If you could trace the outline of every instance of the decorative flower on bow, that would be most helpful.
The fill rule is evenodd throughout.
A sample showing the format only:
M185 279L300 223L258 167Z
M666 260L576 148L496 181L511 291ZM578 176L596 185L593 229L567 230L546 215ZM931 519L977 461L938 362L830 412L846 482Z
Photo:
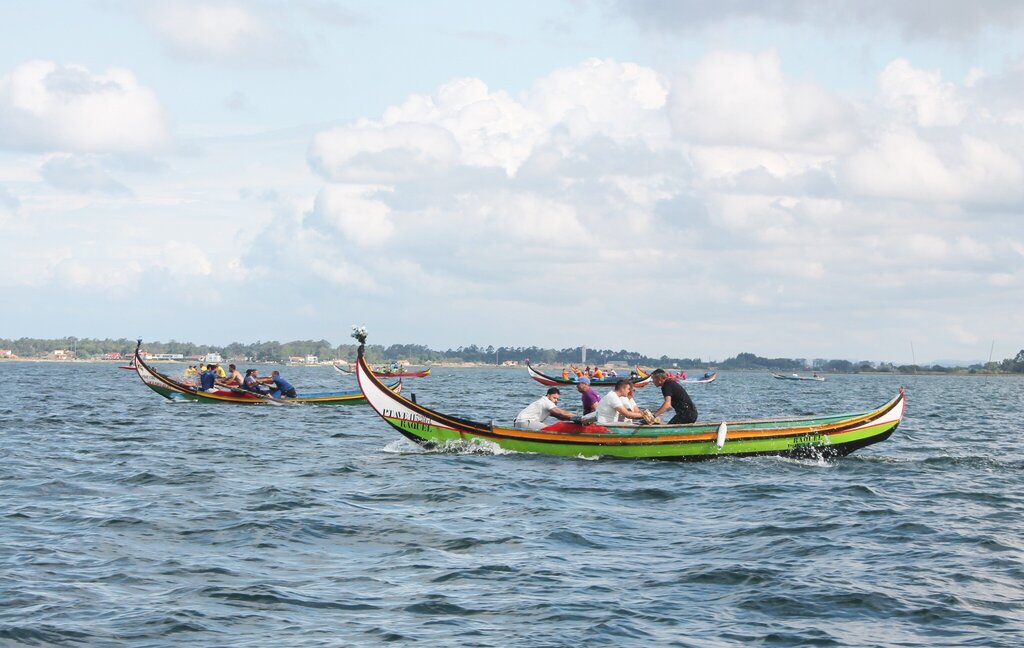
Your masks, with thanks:
M365 344L367 336L367 330L365 325L360 326L352 325L352 332L351 336L355 339L361 344Z

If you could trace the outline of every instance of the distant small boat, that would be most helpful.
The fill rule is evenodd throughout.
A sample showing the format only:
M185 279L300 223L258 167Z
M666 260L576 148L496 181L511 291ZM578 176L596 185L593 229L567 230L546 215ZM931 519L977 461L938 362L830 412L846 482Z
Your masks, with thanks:
M641 388L650 383L650 375L642 374L644 375L601 377L603 378L590 378L590 384L592 387L601 386L614 386L620 379L627 379L632 381L635 387ZM540 383L548 386L561 385L573 385L577 383L576 377L571 375L568 379L560 376L553 376L544 374L538 371L528 362L526 367L531 378Z
M378 368L373 371L374 375L381 377L427 377L430 373L430 369L415 371L393 370L385 368Z
M133 360L132 364L128 365L122 365L117 368L121 369L128 370L133 370L133 372L136 368L136 367Z
M671 374L667 374L667 378L674 380L681 383L710 383L715 381L719 374L716 372L711 374L697 378L682 378L680 373Z
M770 374L776 379L785 380L810 381L825 382L825 377L816 375L808 376L801 376L795 373L786 375L787 374L781 374L774 373Z
M141 340L139 340L133 367L144 384L158 394L171 401L186 401L210 403L226 403L248 405L272 405L285 406L301 404L340 405L349 405L362 404L367 402L360 389L336 392L304 393L294 398L275 399L267 394L252 392L236 387L217 386L216 390L208 392L201 390L198 386L189 384L163 374L146 364L140 355ZM403 382L399 380L385 388L401 392Z

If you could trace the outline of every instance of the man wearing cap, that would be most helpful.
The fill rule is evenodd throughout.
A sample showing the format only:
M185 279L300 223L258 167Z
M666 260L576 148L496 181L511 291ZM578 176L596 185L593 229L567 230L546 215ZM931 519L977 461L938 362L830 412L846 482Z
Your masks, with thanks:
M546 394L526 407L517 415L514 421L514 427L518 429L531 430L539 430L545 426L543 422L549 415L561 420L571 420L574 415L567 411L560 409L556 406L560 398L560 390L556 387L550 387Z
M582 395L583 414L585 415L595 411L598 403L602 397L594 390L590 386L591 381L589 377L585 376L580 376L575 380L577 391Z

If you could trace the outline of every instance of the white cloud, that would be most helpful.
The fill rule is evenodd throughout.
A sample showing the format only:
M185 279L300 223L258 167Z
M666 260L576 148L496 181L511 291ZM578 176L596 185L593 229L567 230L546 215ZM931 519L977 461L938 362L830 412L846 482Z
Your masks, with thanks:
M664 145L670 133L663 109L666 105L669 89L668 81L655 70L630 63L619 63L609 60L590 59L574 67L557 70L537 82L531 91L527 104L549 129L559 125L567 127L577 141L599 134L617 141L638 137L650 146Z
M834 30L855 27L873 30L891 28L909 40L926 39L957 42L980 38L989 30L998 29L1012 30L1024 24L1024 7L1014 0L989 0L982 2L937 2L933 0L903 0L896 2L885 0L787 0L782 2L737 0L709 3L702 0L619 0L614 4L618 10L632 17L641 25L654 30L691 31L723 23L750 20L789 24L804 24L820 29Z
M927 202L966 201L984 203L1016 202L1024 198L1024 163L995 143L964 134L956 141L931 143L913 131L903 130L886 133L870 147L857 152L844 161L842 179L853 192L867 196Z
M112 68L98 75L79 65L61 65L53 62L37 60L20 65L10 74L0 79L0 148L81 152L127 152L149 150L162 146L169 139L169 121L153 91L139 84L133 74L126 69Z
M113 195L126 195L131 193L127 187L112 177L109 172L93 158L88 156L57 154L48 158L40 167L40 174L47 183L59 189L82 193L95 192Z
M967 115L967 108L964 101L959 97L955 87L952 83L944 82L939 71L927 72L913 68L906 59L899 59L890 63L879 76L881 102L898 114L902 113L910 117L911 122L923 127L952 126L960 123Z
M752 147L808 153L840 153L851 148L857 141L851 109L812 82L787 80L782 73L778 55L770 50L756 55L737 51L720 51L707 54L690 69L675 80L669 102L669 111L675 132L696 144Z
M173 54L184 59L233 65L250 66L292 64L304 58L305 43L301 39L283 29L281 16L276 16L260 6L227 0L211 1L180 0L167 2L156 2L148 4L143 14L148 24Z
M359 186L329 185L320 192L314 210L318 220L333 228L344 235L346 239L358 245L377 246L387 241L394 234L395 228L389 217L391 209L382 201L371 199L368 195L380 190L372 187L368 188Z
M354 124L319 133L314 138L309 151L310 165L329 180L361 183L380 183L397 182L442 174L459 161L460 149L451 132L445 128L430 124L403 122L391 125L362 121Z
M516 101L503 91L491 92L480 79L462 78L444 84L432 95L412 95L399 105L385 110L380 121L363 120L318 134L310 149L309 160L316 170L333 181L386 182L443 173L457 165L482 168L501 168L510 177L541 147L555 140L558 129L566 131L568 147L600 135L620 143L638 137L648 146L666 146L671 133L663 110L668 86L659 74L640 66L593 59L571 68L557 70L537 82L523 101Z

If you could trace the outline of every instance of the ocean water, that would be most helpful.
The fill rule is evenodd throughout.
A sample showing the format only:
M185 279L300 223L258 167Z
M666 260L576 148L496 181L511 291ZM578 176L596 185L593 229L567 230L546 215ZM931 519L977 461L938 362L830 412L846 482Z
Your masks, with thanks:
M806 646L1021 646L1024 641L1024 379L908 376L830 376L826 383L797 383L752 373L723 373L716 383L689 388L703 419L866 411L887 401L904 384L909 397L906 419L890 440L832 462L758 458L689 463L569 459L534 455L420 451L377 418L368 407L240 407L167 402L143 386L133 373L98 364L0 363L0 645L163 646L374 646L389 642L427 646ZM423 405L470 418L505 421L545 390L520 370L438 369L430 377L405 381ZM356 381L324 367L284 367L284 373L300 390L349 389ZM653 406L657 392L649 388L637 392L641 406ZM562 404L579 409L577 393L565 391Z

